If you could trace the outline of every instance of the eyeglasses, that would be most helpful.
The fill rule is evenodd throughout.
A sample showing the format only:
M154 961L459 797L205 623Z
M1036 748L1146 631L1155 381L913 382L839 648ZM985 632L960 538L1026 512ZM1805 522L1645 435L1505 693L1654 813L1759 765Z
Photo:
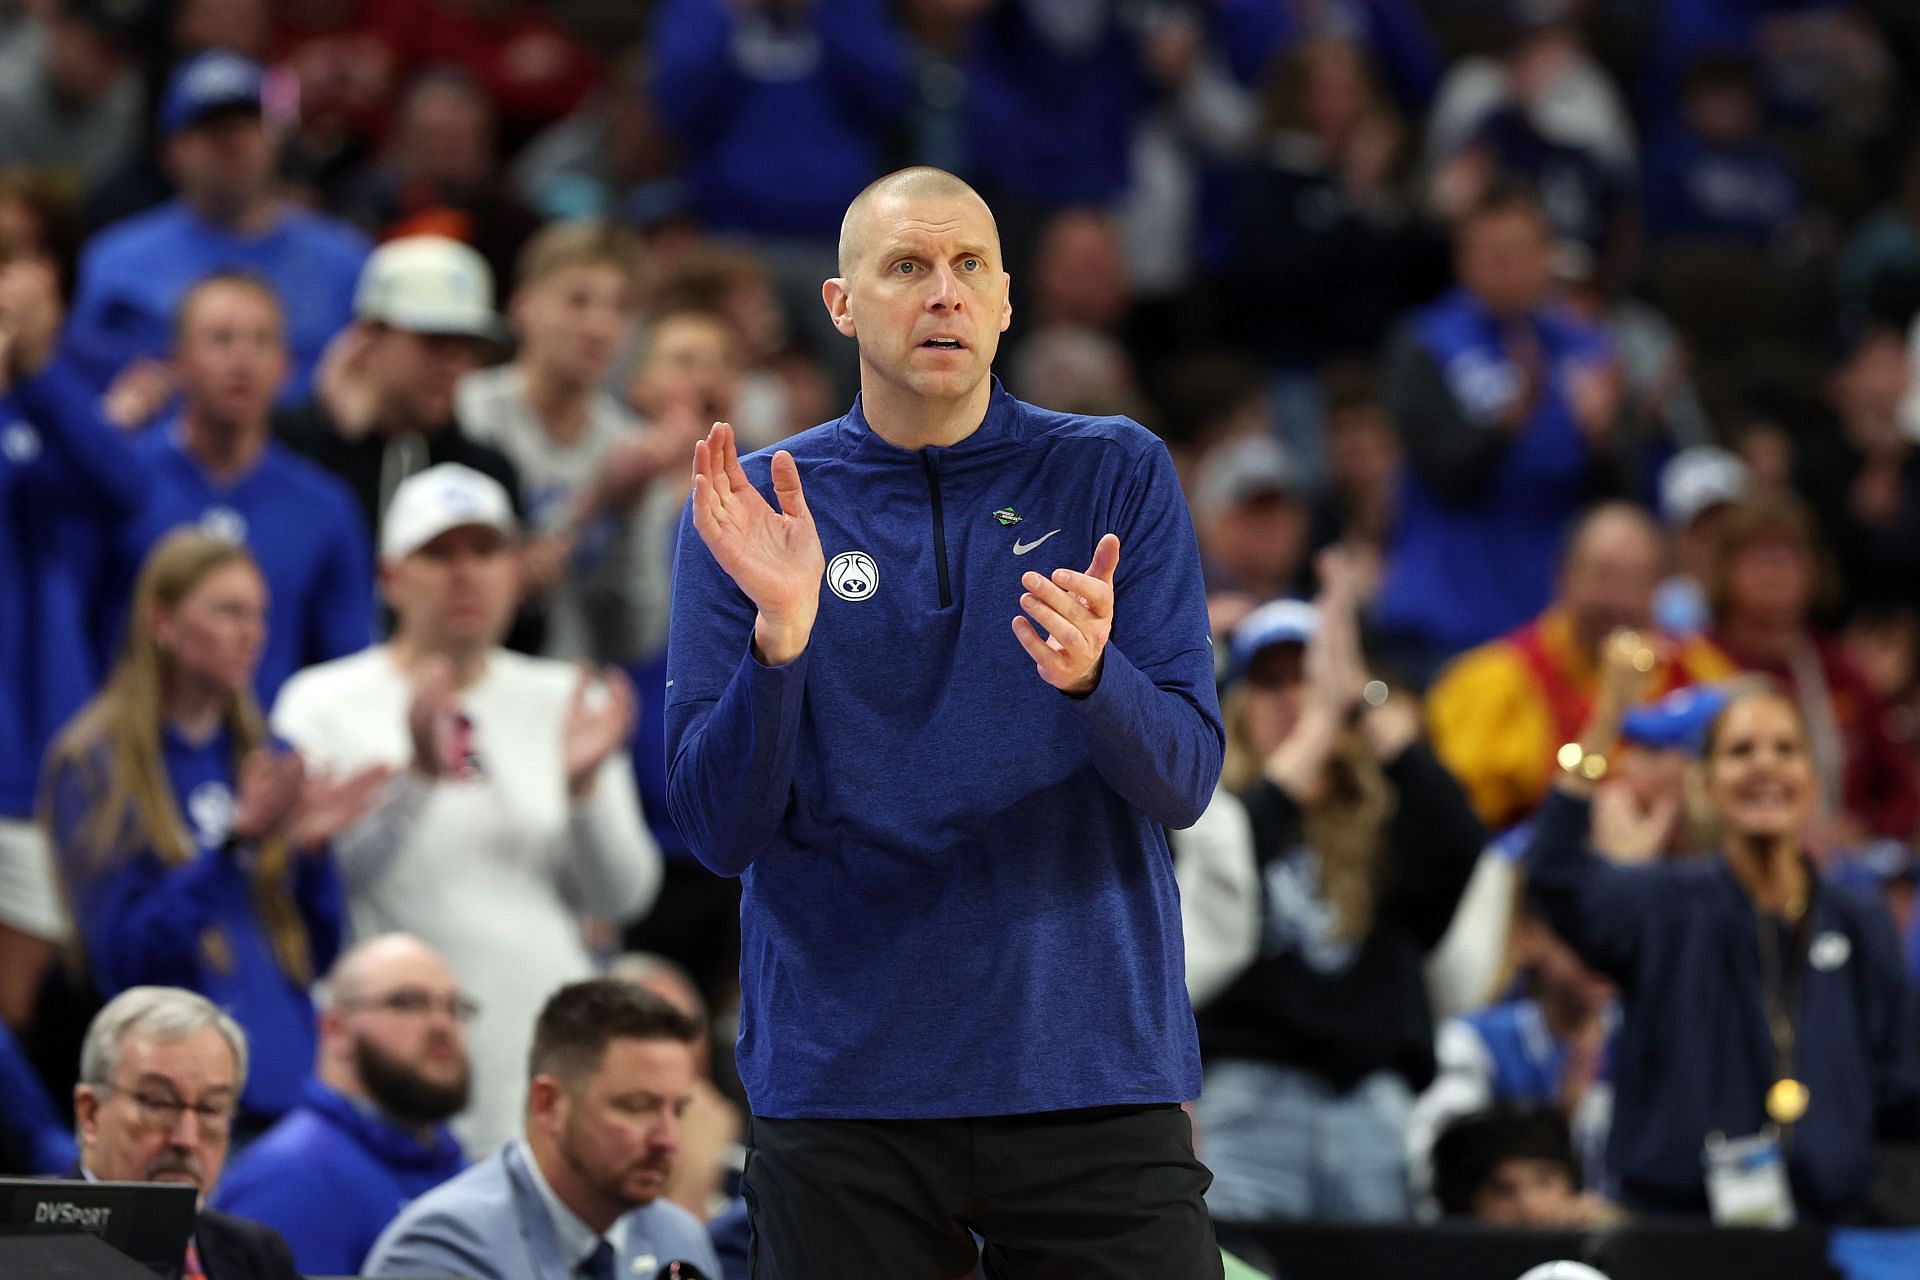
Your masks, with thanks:
M340 1007L383 1010L410 1017L419 1017L434 1011L442 1012L455 1021L463 1024L471 1021L478 1015L480 1008L477 1002L463 995L437 996L421 989L405 989L374 999L357 999L338 1002Z
M189 1104L170 1096L139 1090L122 1090L110 1083L94 1083L93 1089L108 1092L123 1092L133 1103L143 1125L166 1133L175 1129L184 1113L191 1111L201 1132L210 1137L224 1137L230 1130L237 1111L236 1102Z

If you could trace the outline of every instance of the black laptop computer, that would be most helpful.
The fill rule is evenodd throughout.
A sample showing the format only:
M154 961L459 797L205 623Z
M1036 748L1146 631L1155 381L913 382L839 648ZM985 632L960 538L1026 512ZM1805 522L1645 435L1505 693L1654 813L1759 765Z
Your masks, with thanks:
M132 1183L0 1178L0 1236L10 1237L10 1250L20 1248L20 1236L89 1234L96 1237L152 1274L167 1280L179 1280L197 1213L197 1188L181 1183Z

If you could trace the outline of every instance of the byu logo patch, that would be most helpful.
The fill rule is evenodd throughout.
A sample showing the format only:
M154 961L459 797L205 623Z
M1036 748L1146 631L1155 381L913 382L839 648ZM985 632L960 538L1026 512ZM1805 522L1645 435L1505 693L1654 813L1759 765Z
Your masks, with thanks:
M1850 939L1844 934L1837 931L1824 931L1814 938L1809 948L1809 962L1817 971L1830 972L1838 969L1848 961L1851 951Z
M877 588L877 565L871 556L862 551L849 551L837 555L828 566L826 577L829 587L840 598L850 601L860 601L872 596Z
M245 544L248 528L245 518L233 508L224 506L214 506L206 509L200 517L199 528L210 537L237 544Z
M41 453L41 441L34 429L27 422L16 420L0 432L0 453L4 453L7 459L18 465L25 466L35 461Z

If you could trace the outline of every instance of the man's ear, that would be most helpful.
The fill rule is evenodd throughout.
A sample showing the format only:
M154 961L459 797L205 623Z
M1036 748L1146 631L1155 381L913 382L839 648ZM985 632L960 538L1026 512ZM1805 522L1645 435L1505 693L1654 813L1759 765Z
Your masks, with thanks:
M822 298L833 324L843 336L856 337L855 323L850 311L848 282L844 277L827 278L822 287Z
M528 1103L528 1118L530 1127L554 1137L564 1125L565 1091L556 1078L546 1073L534 1076L529 1086Z
M81 1083L74 1087L74 1111L76 1119L76 1130L80 1137L83 1150L90 1144L101 1104L100 1095L93 1085Z
M1010 326L1012 312L1011 303L1010 274L1003 272L1003 288L1004 292L1003 307L1003 313L999 328L1002 333L1006 332Z

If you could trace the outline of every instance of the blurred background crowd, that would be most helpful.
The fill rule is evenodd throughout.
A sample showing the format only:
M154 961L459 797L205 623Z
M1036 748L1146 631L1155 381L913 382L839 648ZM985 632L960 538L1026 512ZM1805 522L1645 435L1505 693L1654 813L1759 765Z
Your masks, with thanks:
M82 1029L102 999L141 983L192 986L230 1007L256 1044L236 1133L250 1138L309 1102L315 983L350 939L398 928L430 940L476 1009L421 995L408 1016L471 1020L475 1100L458 1124L470 1157L515 1131L532 1015L553 986L615 967L711 1019L710 1080L675 1194L703 1218L725 1207L742 1100L730 1070L738 891L700 868L666 814L660 715L671 557L694 438L724 419L756 448L844 412L858 367L818 300L850 197L888 169L931 163L967 177L999 218L1014 303L996 372L1015 395L1059 411L1132 416L1162 437L1182 471L1200 542L1235 762L1202 826L1176 837L1209 1093L1195 1108L1221 1222L1459 1215L1548 1226L1606 1221L1641 1202L1705 1214L1699 1157L1609 1141L1623 972L1530 877L1531 818L1606 694L1605 637L1632 627L1657 659L1592 802L1592 844L1617 864L1685 863L1716 846L1695 760L1736 682L1762 676L1792 705L1818 785L1804 846L1825 883L1882 904L1898 1017L1866 1055L1887 1073L1834 1172L1797 1172L1801 1216L1855 1222L1920 1218L1865 1171L1909 1125L1907 978L1920 974L1920 375L1920 11L1895 0L10 0L0 5L0 605L0 1074L0 1165L57 1172ZM524 699L501 693L492 752L421 741L438 713L465 730L463 659L499 641L516 653L591 665L590 691L528 675ZM1405 718L1298 761L1315 678L1358 663ZM461 503L507 540L432 551ZM460 493L406 497L412 476L460 465ZM408 681L341 662L381 641ZM1635 1060L1655 1093L1687 1041ZM477 790L420 821L437 788L477 777ZM295 777L273 743L329 764ZM521 756L554 795L519 794ZM1751 1072L1778 1073L1756 1031Z

